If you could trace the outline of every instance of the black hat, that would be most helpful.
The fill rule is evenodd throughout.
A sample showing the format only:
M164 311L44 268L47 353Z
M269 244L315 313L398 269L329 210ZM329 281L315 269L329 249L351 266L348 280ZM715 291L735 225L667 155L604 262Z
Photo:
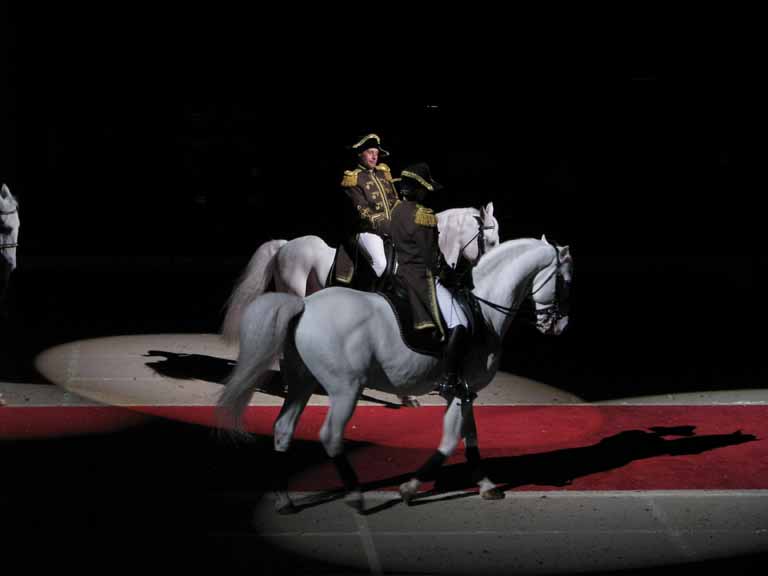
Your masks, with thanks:
M401 171L400 178L401 186L408 187L415 184L431 192L439 191L444 188L441 184L432 179L429 167L426 163L421 162L407 166Z
M389 156L389 152L385 150L381 147L379 136L372 133L364 136L348 148L353 151L358 154L359 154L368 149L375 148L379 150L380 156L384 157Z

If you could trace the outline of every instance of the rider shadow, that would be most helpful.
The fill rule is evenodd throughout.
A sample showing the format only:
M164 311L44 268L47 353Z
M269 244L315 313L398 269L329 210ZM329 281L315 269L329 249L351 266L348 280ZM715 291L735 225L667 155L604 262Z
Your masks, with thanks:
M649 427L650 432L643 430L628 430L606 438L593 445L522 456L488 458L483 460L483 468L488 477L504 491L527 485L562 487L569 485L578 478L623 467L634 461L660 456L672 456L693 455L720 448L755 441L757 437L738 430L730 434L720 434L700 436L695 436L695 426L679 426L675 427ZM439 471L433 489L420 496L421 502L415 500L411 505L422 505L432 502L456 499L474 495L477 490L422 500L426 497L476 488L467 463L448 465ZM390 485L402 480L402 476L375 483L379 486ZM671 435L679 438L667 439Z
M165 359L146 362L145 364L157 373L169 378L186 380L195 379L223 385L236 364L237 361L200 354L193 354L154 350L149 350L143 357L152 357L159 356ZM285 387L280 372L273 371L271 378L267 378L262 386L258 391L265 394L283 398L287 397ZM383 405L388 408L395 409L403 408L402 405L363 394L359 399ZM326 392L319 385L314 392L314 394L326 396Z
M157 373L170 378L179 379L196 379L216 383L222 383L228 377L235 365L235 361L199 354L192 354L153 350L149 350L143 357L161 357L165 359L146 362L145 364Z

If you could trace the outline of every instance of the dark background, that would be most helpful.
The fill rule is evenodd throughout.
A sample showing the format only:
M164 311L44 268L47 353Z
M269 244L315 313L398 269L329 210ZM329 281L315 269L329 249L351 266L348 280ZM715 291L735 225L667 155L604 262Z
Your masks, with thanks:
M425 159L448 189L432 202L437 209L494 203L503 239L543 235L571 248L575 263L571 328L559 339L545 338L520 321L509 335L502 369L562 387L591 400L643 394L764 386L760 339L764 258L759 236L762 218L757 206L762 89L749 50L684 39L674 50L650 32L626 39L621 27L603 37L561 38L557 45L544 36L521 36L522 23L509 30L483 16L425 28L373 18L370 33L353 14L315 26L316 13L305 13L301 23L272 14L143 12L126 8L48 11L42 19L14 8L9 10L2 136L2 178L21 200L23 223L14 291L17 321L27 328L26 350L80 336L161 330L217 331L223 304L241 269L262 241L311 234L333 239L341 173L351 163L343 148L371 130L381 135L395 173L407 162Z
M511 327L501 368L598 401L637 395L766 386L762 341L765 264L759 196L763 190L764 67L749 34L720 21L701 28L690 18L663 28L595 13L596 31L565 18L559 25L552 18L441 7L425 15L383 6L331 15L325 7L253 8L252 12L116 4L60 8L17 3L1 5L0 177L21 201L20 265L13 277L1 379L39 382L31 360L47 346L80 338L132 333L217 331L225 299L252 253L265 240L315 234L332 239L342 170L350 166L343 148L371 130L381 135L394 172L413 160L426 160L446 189L433 203L436 209L494 203L503 239L537 236L570 245L575 263L571 325L563 337L547 339L521 320ZM286 572L250 539L229 536L250 531L246 503L228 501L227 490L251 491L268 446L223 448L206 430L173 422L159 422L121 434L3 445L5 526L12 534L11 558L57 567L69 563L96 571L114 559L143 569L147 554L125 554L133 544L161 559L162 568L189 567L217 553L267 574ZM303 449L314 458L324 457L316 446ZM725 561L710 566L733 570L735 564Z

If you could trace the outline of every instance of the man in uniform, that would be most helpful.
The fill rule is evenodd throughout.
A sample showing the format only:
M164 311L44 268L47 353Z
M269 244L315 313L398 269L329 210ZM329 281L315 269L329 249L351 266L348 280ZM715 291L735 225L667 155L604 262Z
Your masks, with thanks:
M389 241L391 212L400 200L394 187L389 167L378 160L390 155L382 148L379 136L375 134L367 134L349 148L357 154L358 166L352 170L345 170L341 185L351 204L344 223L344 236L337 252L328 285L342 285L367 290L374 290L386 270L388 262L385 247L385 240Z
M414 329L419 330L431 330L435 338L445 342L444 355L446 366L446 377L437 388L443 397L459 396L463 399L472 399L465 382L459 382L459 368L467 349L467 320L462 310L455 305L452 295L439 281L440 272L447 267L439 248L438 239L437 218L432 210L422 205L427 194L442 189L441 185L432 179L428 164L422 162L411 165L402 170L399 187L404 199L393 209L390 230L397 253L398 264L396 277L406 288L413 313Z

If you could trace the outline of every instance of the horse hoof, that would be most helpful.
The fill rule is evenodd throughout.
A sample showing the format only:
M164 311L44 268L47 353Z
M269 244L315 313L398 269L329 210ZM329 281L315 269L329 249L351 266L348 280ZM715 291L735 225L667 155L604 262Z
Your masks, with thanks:
M405 407L416 408L422 406L416 396L404 396L399 399L401 399L401 404Z
M504 491L498 488L492 488L481 493L481 497L486 500L497 500L504 499L505 495Z
M411 501L414 499L418 492L418 489L420 484L418 480L413 479L400 485L399 490L401 496L406 505L410 505Z
M361 492L353 492L348 494L345 498L345 503L357 512L361 514L364 510L364 500Z
M283 505L276 508L276 512L281 515L290 515L295 514L299 512L299 509L291 502L287 502L289 503Z

